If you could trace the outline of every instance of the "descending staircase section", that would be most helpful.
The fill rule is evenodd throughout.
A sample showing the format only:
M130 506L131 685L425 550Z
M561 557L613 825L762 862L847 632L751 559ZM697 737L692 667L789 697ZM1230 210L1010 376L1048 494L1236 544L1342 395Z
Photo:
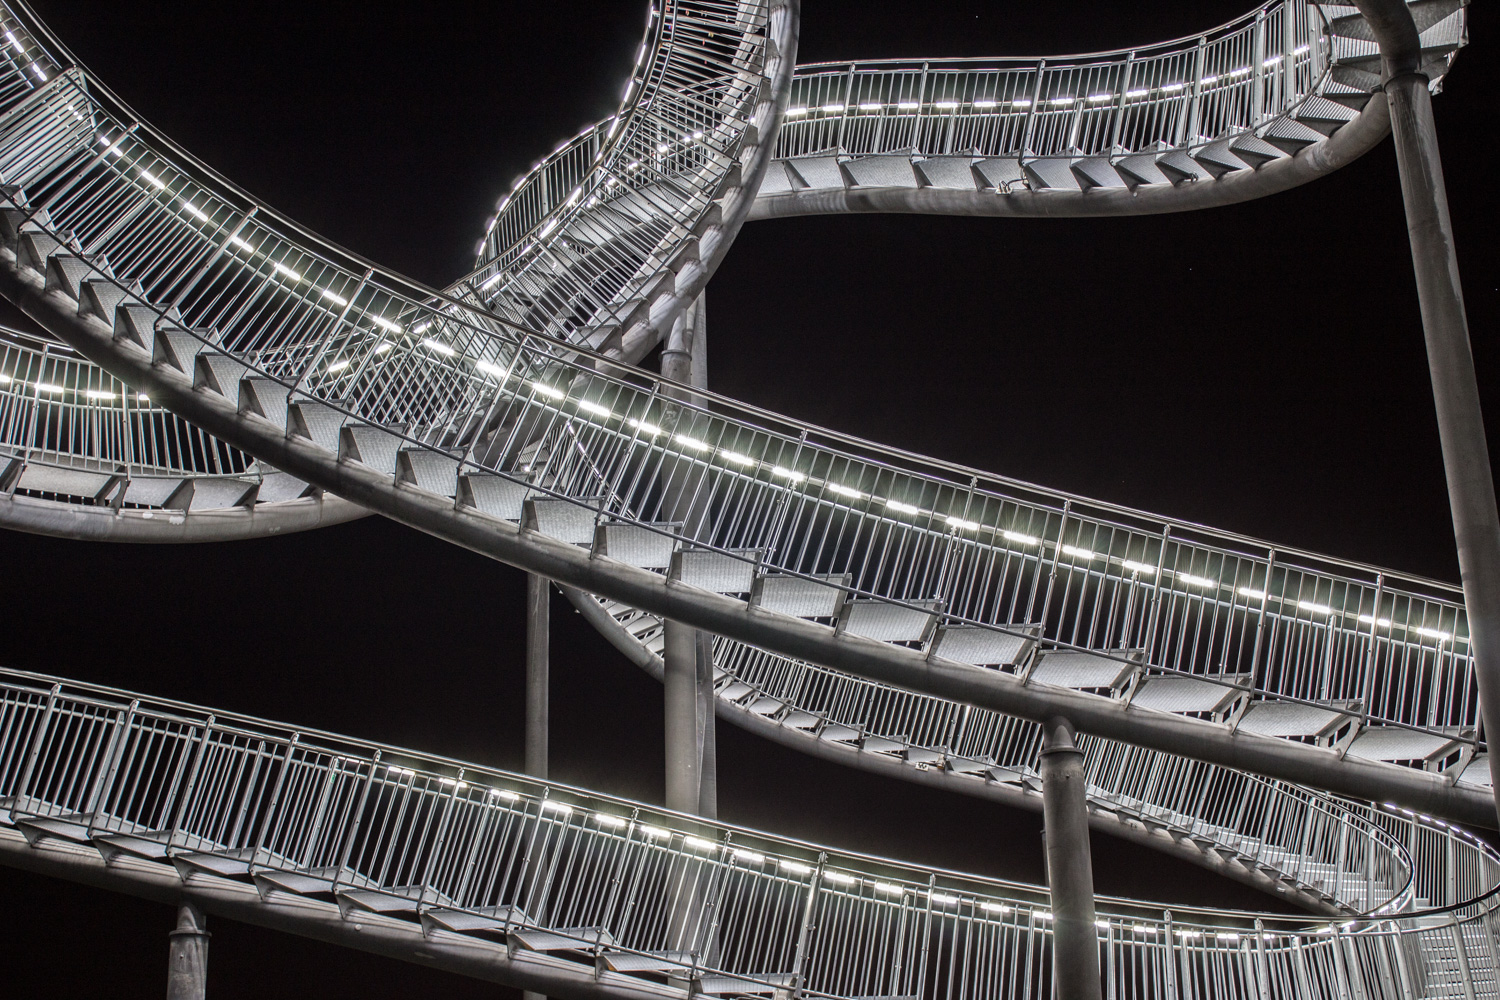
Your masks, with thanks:
M771 156L795 61L797 1L698 0L693 4L671 3L651 8L647 34L620 112L589 133L589 142L568 144L536 167L496 208L507 216L509 243L495 247L453 294L528 328L597 350L639 357L657 342L708 281L746 217Z
M694 404L666 401L677 389L371 267L278 219L144 126L55 46L11 18L16 42L0 125L0 174L6 183L0 275L6 294L71 346L211 434L295 476L404 522L567 583L743 641L881 681L1030 718L1064 710L1082 730L1376 797L1388 794L1455 817L1493 815L1485 795L1452 781L1475 761L1475 693L1462 608L1455 589L1152 517L891 451L702 394ZM1288 722L1279 738L1246 728L1246 720L1308 711L1352 719L1332 751L1300 742ZM1047 669L985 669L999 650L1035 636ZM1126 686L1067 687L1072 668L1107 660ZM665 516L662 486L673 481L694 512L685 526Z
M140 542L218 541L299 531L365 516L367 512L287 474L268 469L136 393L62 344L0 327L0 526L68 537Z
M942 995L956 1000L1024 980L1042 997L1050 989L1050 918L1044 890L841 852L458 762L54 678L0 670L0 862L152 895L170 878L178 895L274 926L338 940L344 926L421 945L425 961L567 996L599 996L577 988L582 977L618 997L807 995L851 999ZM1441 997L1460 966L1479 997L1495 987L1494 905L1500 862L1474 839L1449 835L1429 860L1436 883L1473 871L1476 893L1448 910L1334 922L1156 907L1128 900L1100 899L1099 935L1108 982L1132 995ZM1397 838L1424 839L1427 825L1395 815L1383 820Z
M1409 909L1417 897L1448 902L1446 888L1414 882L1409 847L1387 832L1388 811L1162 753L1085 736L1079 742L1088 762L1088 800L1093 828L1175 855L1316 912L1389 914ZM797 750L842 764L1040 812L1041 780L1036 767L1042 732L1038 724L878 685L718 637L714 649L714 685L719 716L745 729ZM569 591L568 596L589 622L652 676L661 679L662 620L624 605ZM1424 844L1417 853L1442 848Z

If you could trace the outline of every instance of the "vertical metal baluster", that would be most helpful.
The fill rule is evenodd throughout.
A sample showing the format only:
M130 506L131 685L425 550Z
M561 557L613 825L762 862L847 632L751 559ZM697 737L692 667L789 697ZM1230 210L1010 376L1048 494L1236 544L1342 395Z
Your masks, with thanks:
M252 872L264 847L267 833L279 807L279 799L287 777L292 765L292 756L300 740L300 733L293 733L288 740L282 766L271 794L266 801L265 813L248 862Z
M1115 149L1119 148L1126 111L1127 95L1130 87L1132 74L1136 54L1133 49L1129 54L1122 70L1119 99L1116 106L1116 112L1114 121L1112 125L1109 147L1105 155L1112 155Z
M1252 88L1251 105L1248 126L1252 130L1261 122L1264 112L1264 78L1266 55L1265 25L1266 9L1257 10L1253 37Z
M341 878L348 865L349 858L362 826L365 808L375 777L376 772L381 763L382 753L378 748L371 758L363 789L352 819L351 826L339 855L330 891L336 896Z
M1032 96L1028 109L1020 146L1017 152L1018 156L1024 156L1028 154L1030 145L1034 134L1035 120L1041 100L1042 85L1046 67L1046 60L1042 59L1038 61Z
M826 853L820 853L818 862L810 876L792 967L792 997L800 999L804 994L805 987L803 970L806 962L811 941L811 936L814 931L815 907L827 858Z
M211 715L207 718L200 735L191 768L176 808L167 843L169 849L173 846L185 815L188 803L195 789L202 763L215 721L215 716Z
M86 838L92 840L95 825L108 793L113 788L114 782L139 702L133 699L126 709L121 710L119 719L111 738L111 743L105 757L106 767L97 777L90 792L88 804L84 811L90 813Z

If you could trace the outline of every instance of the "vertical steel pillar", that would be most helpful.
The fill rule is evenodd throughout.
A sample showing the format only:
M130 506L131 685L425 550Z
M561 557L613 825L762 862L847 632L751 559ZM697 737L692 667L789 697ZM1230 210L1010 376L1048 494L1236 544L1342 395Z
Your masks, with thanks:
M167 992L167 1000L204 1000L206 993L206 967L209 936L203 913L190 902L184 901L178 907L176 927L170 934L169 968Z
M1067 720L1057 716L1044 724L1043 748L1040 755L1048 882L1051 895L1053 922L1054 995L1059 1000L1101 1000L1100 963L1089 838L1085 766L1082 752L1076 747L1073 728Z
M1486 739L1500 733L1500 525L1442 169L1432 112L1429 80L1421 71L1420 42L1408 8L1393 0L1363 0L1358 5L1374 30L1385 62L1384 92L1389 106L1428 357L1469 626L1469 645L1474 661ZM1494 790L1500 806L1499 783Z
M550 580L534 574L527 574L526 614L525 773L541 779L548 779L549 759L549 710ZM523 990L523 1000L548 1000L544 994Z
M711 818L716 815L716 784L712 773L715 743L712 680L711 639L684 625L667 620L663 640L666 773L666 807ZM662 352L661 371L665 377L700 388L706 384L706 308L702 294L674 324ZM692 482L678 481L669 485L665 509L672 520L691 521L694 500Z
M527 577L526 617L525 774L542 779L548 778L549 706L549 648L550 626L549 616L550 580L530 573Z

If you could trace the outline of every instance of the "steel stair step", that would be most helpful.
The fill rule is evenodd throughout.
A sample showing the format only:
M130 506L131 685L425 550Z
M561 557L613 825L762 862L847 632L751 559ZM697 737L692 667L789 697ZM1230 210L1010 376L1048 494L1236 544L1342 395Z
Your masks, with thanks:
M102 257L92 260L76 254L57 252L48 257L44 277L44 289L48 292L61 292L70 298L81 299L83 282L89 279L112 275L106 259Z
M997 626L1005 631L970 625L944 625L936 628L930 655L983 668L1012 666L1025 662L1034 649L1041 627L1034 625L1007 625Z
M1267 700L1258 700L1251 703L1239 723L1239 729L1261 735L1280 737L1311 737L1321 739L1330 735L1351 718L1347 711L1359 707L1349 702L1326 708Z
M187 375L193 375L195 368L195 359L200 352L207 348L204 340L182 328L173 326L160 328L155 334L153 346L153 365L172 367Z
M530 926L531 920L521 908L507 904L469 910L463 910L435 907L424 910L420 916L425 934L435 928L462 933L491 930L504 930L514 927Z
M695 982L695 992L707 995L746 994L759 994L770 995L789 987L796 981L793 974L756 974L748 974L754 978L744 978L724 976L704 976Z
M379 473L395 476L397 472L397 454L407 444L403 438L384 428L355 422L345 422L339 431L339 460L347 462L357 462Z
M751 604L764 610L802 618L832 618L838 614L843 604L851 578L849 574L824 575L811 579L785 574L766 574L755 578L752 589Z
M1251 679L1249 674L1233 674L1214 680L1177 676L1149 676L1142 680L1131 702L1132 706L1179 714L1205 713L1217 714L1226 710L1243 692L1225 684L1246 685Z
M440 496L455 497L457 493L457 482L460 466L460 458L427 448L403 444L395 455L396 482L406 484Z
M691 969L694 964L694 957L690 952L676 951L651 952L642 954L611 951L604 951L597 957L600 969L621 973L666 972Z
M1412 730L1391 726L1372 726L1363 730L1349 745L1346 755L1362 759L1385 761L1435 761L1447 756L1461 745L1459 738L1469 735L1469 731L1460 729L1431 731Z
M941 601L911 601L909 607L874 599L851 599L845 603L840 615L838 627L840 633L860 636L886 642L925 642L934 630L941 607Z
M719 594L749 594L754 587L755 567L760 551L752 549L732 550L726 553L703 549L679 549L674 556L669 578L687 585Z
M524 500L523 527L556 540L579 545L592 545L596 524L596 512L588 505L604 503L604 497L584 498L579 502L548 497L534 497Z
M202 350L197 355L194 370L194 387L207 389L225 397L239 407L241 380L249 369L247 365L228 355L218 351Z
M635 567L664 571L670 568L679 543L674 533L683 527L678 522L663 522L647 524L635 524L624 522L603 522L598 527L594 541L595 553Z
M1029 675L1029 682L1081 690L1118 690L1139 670L1144 657L1144 649L1092 652L1065 650L1050 650L1038 654L1038 662Z
M512 931L508 936L513 949L521 949L539 952L579 951L613 947L617 945L616 939L605 927L585 927L565 928L554 930L530 930Z
M534 494L534 490L527 482L489 473L474 472L460 474L457 485L457 502L462 506L470 507L495 517L518 523L523 517L525 500Z
M314 444L335 455L340 452L340 430L346 418L342 412L327 404L306 400L300 400L288 404L288 434L308 439Z
M117 308L122 304L131 301L138 301L143 293L137 283L129 291L114 281L99 277L88 277L82 283L79 298L79 316L84 317L94 317L112 326L115 322Z

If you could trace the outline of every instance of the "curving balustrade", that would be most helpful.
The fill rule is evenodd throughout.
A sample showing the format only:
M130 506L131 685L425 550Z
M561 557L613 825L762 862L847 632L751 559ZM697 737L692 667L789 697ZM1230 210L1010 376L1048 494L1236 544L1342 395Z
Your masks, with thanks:
M1409 847L1382 829L1383 811L1239 771L1093 737L1078 740L1087 762L1088 806L1094 828L1177 856L1317 912L1394 913L1448 896L1420 896L1413 882ZM1035 811L1041 810L1041 728L1037 723L888 687L717 637L713 655L718 714L756 735L834 762ZM573 592L567 594L590 623L655 678L662 678L662 620L639 610Z
M150 130L36 30L26 34L15 6L6 23L25 59L11 59L10 107L0 131L0 174L11 187L0 233L13 251L6 292L69 342L206 430L304 479L388 514L524 564L549 561L549 574L703 627L837 666L879 643L907 687L976 699L1025 715L1066 703L1081 725L1134 740L1176 739L1182 719L1202 720L1194 748L1231 733L1305 742L1319 719L1344 735L1335 754L1309 753L1307 780L1320 781L1350 761L1412 764L1453 778L1488 766L1474 757L1476 700L1462 607L1453 588L1140 514L891 451L706 395L678 404L657 377L598 359L372 267L276 218ZM664 509L664 483L676 482L689 516ZM938 663L984 668L940 675Z
M1369 148L1386 134L1383 98L1364 114L1379 89L1378 55L1353 7L1276 0L1202 35L1137 49L1064 57L857 61L799 66L772 164L759 188L752 218L860 210L969 214L1110 214L1173 211L1267 195L1326 173ZM608 120L585 130L534 166L502 201L479 248L481 265L538 229L588 170L612 124ZM1429 77L1437 88L1465 38L1466 14L1458 0L1444 0L1414 9ZM1048 193L1043 202L1025 200L1036 191Z
M127 541L163 541L234 537L305 530L365 515L362 509L330 497L290 475L267 468L137 393L62 343L0 327L0 486L6 495L0 502L0 523L25 530Z
M259 905L294 930L317 934L322 923L403 922L429 962L446 963L445 941L462 935L470 952L489 948L488 975L538 985L552 974L568 996L567 967L586 972L615 996L660 996L663 983L709 995L886 996L958 997L1003 991L1024 980L1046 996L1050 973L1050 914L1044 890L846 853L460 762L55 678L5 671L0 681L0 856L42 867L53 857L83 871L75 844L97 850L109 862L86 870L118 873L121 888L175 868L183 895L222 906L236 885L254 885ZM1462 898L1427 912L1337 922L1159 907L1127 900L1101 899L1098 931L1110 996L1497 996L1494 902L1500 867L1490 850L1461 832L1385 812L1380 824L1396 838L1420 843L1426 881L1454 886ZM546 955L522 981L516 955Z

